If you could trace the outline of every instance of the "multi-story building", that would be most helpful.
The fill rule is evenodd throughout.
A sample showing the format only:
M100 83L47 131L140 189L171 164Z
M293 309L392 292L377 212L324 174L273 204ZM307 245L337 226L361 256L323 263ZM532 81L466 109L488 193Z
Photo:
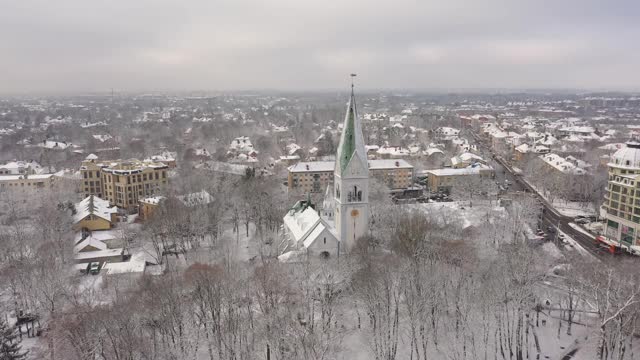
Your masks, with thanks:
M587 172L586 168L588 165L586 162L570 157L565 158L554 153L549 153L538 156L538 161L541 166L536 168L537 175L540 179L544 179L543 184L553 184L553 189L547 188L548 191L555 191L562 194L566 199L573 201L586 201L593 190L593 180L591 175Z
M333 176L335 165L335 161L319 161L315 162L300 162L288 168L288 190L299 189L305 192L311 192L316 193L325 191L329 183L333 180ZM370 176L377 178L392 189L401 189L409 187L413 183L414 167L406 161L401 159L381 159L368 161Z
M428 187L431 192L450 192L457 182L463 179L474 177L479 178L492 178L494 175L494 169L485 165L479 164L475 166L464 168L449 168L429 170L426 171L428 178Z
M611 157L608 167L609 178L604 202L601 208L601 213L606 220L605 227L605 235L607 239L626 246L640 245L640 142L628 142L625 147L615 152Z
M156 194L162 187L168 183L168 172L169 166L163 163L150 161L141 161L133 159L124 161L109 161L87 160L82 163L80 170L82 178L82 190L85 196L94 195L106 200L111 204L129 211L135 210L138 205L138 200Z
M23 175L0 175L0 190L4 191L19 192L27 192L44 189L51 189L55 182L55 174L39 174L31 175L25 174Z

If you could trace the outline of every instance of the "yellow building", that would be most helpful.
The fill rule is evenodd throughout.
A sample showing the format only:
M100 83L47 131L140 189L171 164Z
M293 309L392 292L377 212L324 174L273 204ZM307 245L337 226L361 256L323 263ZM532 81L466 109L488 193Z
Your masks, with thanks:
M109 202L93 195L90 195L75 205L76 213L73 220L73 229L77 231L80 230L88 230L92 231L101 230L107 230L113 227L117 220L117 208L110 206Z
M139 219L145 221L151 218L158 207L162 201L166 198L162 196L157 196L155 197L150 197L139 200L139 207L138 209Z
M405 160L397 159L393 160L369 160L369 172L371 177L374 177L381 181L391 189L405 189L411 186L413 182L414 171L414 167Z
M456 182L467 177L492 178L494 173L493 167L485 166L477 166L475 167L463 168L459 169L447 168L443 169L427 170L429 191L433 192L449 192Z
M43 189L51 189L55 182L55 176L52 174L38 174L32 175L25 174L21 175L0 175L0 191L23 192L30 192Z
M299 189L306 193L311 192L317 193L324 192L327 187L333 180L334 171L335 165L335 161L319 161L315 162L300 162L288 168L288 190ZM414 167L405 160L399 159L380 159L378 160L369 160L369 168L370 176L375 177L384 183L391 189L403 189L408 187L413 183Z
M141 161L133 159L124 161L112 161L84 160L80 169L82 180L82 189L85 196L96 195L104 199L110 203L131 212L137 208L139 199L157 194L160 189L168 183L168 172L169 166L163 163L148 161Z

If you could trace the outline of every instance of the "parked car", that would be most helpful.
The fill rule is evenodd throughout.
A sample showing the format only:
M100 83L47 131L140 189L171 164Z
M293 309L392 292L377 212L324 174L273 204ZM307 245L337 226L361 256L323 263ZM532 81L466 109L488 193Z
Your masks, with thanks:
M96 275L99 273L100 269L100 264L97 262L93 262L89 264L89 270L88 272L92 275Z

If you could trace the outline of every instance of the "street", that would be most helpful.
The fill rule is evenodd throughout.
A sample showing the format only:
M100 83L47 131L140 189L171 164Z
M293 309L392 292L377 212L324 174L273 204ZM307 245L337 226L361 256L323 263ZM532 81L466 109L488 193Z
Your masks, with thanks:
M536 192L521 176L515 175L513 170L505 160L497 156L492 155L490 165L493 166L496 174L496 181L504 183L505 179L511 183L509 192L519 192L523 191L535 194L543 208L542 214L541 229L546 232L547 227L551 226L557 228L579 243L586 251L600 259L602 259L613 255L603 250L598 246L593 238L575 229L569 225L575 219L563 215L556 211L550 203ZM475 133L471 132L477 146L484 148L487 152L491 152L483 142Z

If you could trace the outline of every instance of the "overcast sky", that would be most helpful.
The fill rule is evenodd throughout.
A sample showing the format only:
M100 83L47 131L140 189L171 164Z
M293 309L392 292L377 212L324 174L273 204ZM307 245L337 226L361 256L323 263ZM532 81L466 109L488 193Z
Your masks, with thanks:
M640 89L640 1L636 0L392 0L108 0L0 0L0 92L61 91L155 90L336 89L345 87L350 72L358 72L358 85L364 88L448 89L453 88L566 88Z

